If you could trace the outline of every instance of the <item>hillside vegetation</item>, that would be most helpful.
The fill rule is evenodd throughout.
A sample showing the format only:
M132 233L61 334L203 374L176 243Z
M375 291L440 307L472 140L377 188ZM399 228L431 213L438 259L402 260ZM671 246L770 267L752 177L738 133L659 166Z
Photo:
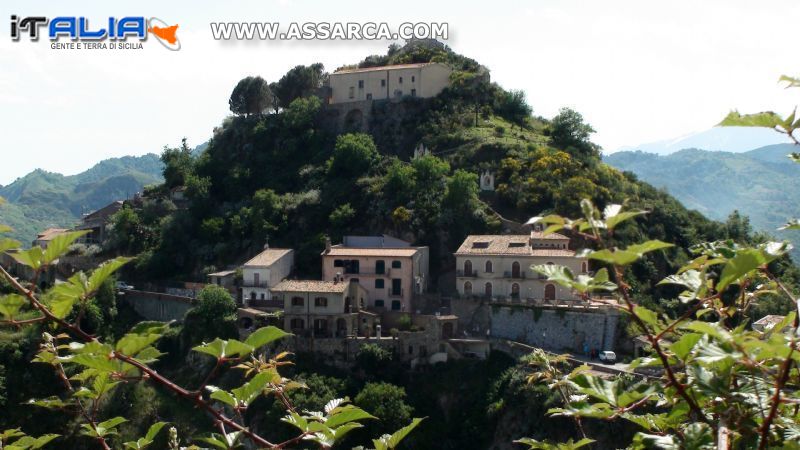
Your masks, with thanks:
M117 215L115 245L118 252L139 255L134 276L149 279L205 279L205 273L242 262L265 245L295 248L298 276L319 276L319 257L326 235L337 241L344 234L392 234L431 248L431 274L434 279L454 269L452 254L467 234L502 232L500 216L522 222L540 213L555 212L573 217L580 215L580 199L589 198L598 205L623 202L653 212L618 229L615 235L620 245L650 238L676 243L676 248L654 254L631 268L636 281L634 292L644 302L657 304L675 288L654 285L688 259L688 249L699 242L731 238L745 243L754 239L740 216L725 223L715 222L687 209L668 194L604 164L590 137L593 130L577 112L567 109L551 120L533 116L521 92L508 91L489 81L486 68L446 48L419 45L391 49L387 55L370 57L362 63L445 61L455 68L449 88L433 99L408 98L397 104L375 104L393 114L376 114L368 133L337 134L323 124L324 108L319 99L306 93L325 78L321 64L295 67L271 88L297 94L277 99L268 113L249 113L245 104L237 106L240 114L229 117L217 128L207 148L197 158L186 148L168 149L163 155L165 184L149 192L144 202ZM497 174L496 192L478 192L478 176L485 169ZM170 187L185 186L189 206L176 209L167 198ZM418 141L430 148L432 155L412 160L409 156ZM242 80L237 90L267 83L257 76ZM442 292L447 295L454 288L442 282Z
M793 242L797 248L800 243L800 234L795 231L778 231L779 227L785 224L790 218L800 216L800 167L789 160L786 155L796 150L790 143L763 147L744 153L714 152L692 149L688 149L666 156L640 152L619 152L604 157L605 162L624 171L628 171L656 187L663 188L689 208L696 209L712 219L723 220L735 211L747 216L755 229Z
M108 159L77 175L66 176L41 170L36 170L6 186L0 188L0 196L9 202L0 208L0 220L15 229L10 236L28 245L35 237L37 233L49 227L69 227L75 224L83 214L91 212L113 201L125 199L142 190L145 185L160 183L163 179L161 175L163 165L156 154L150 154L139 157L127 157Z

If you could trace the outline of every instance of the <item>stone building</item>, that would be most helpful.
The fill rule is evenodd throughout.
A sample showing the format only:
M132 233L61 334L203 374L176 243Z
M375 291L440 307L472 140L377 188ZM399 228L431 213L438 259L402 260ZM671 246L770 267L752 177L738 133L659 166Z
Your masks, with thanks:
M539 231L531 231L530 235L469 235L455 253L457 268L457 280L456 289L461 297L481 297L489 299L508 298L515 299L576 300L579 298L572 292L554 283L546 281L545 277L530 268L534 265L554 264L569 267L573 273L588 273L588 260L569 249L569 238L558 233L546 234Z
M414 247L409 243L393 237L385 236L345 236L342 244L331 246L329 240L322 255L322 275L324 280L333 281L339 278L356 281L367 290L367 301L364 307L378 312L387 311L400 311L411 312L411 302L414 295L423 293L427 288L428 277L429 251L428 247Z
M375 100L398 99L406 96L427 98L436 96L449 85L449 78L452 71L447 65L439 63L419 63L352 69L343 69L330 74L329 79L329 104L336 104L369 100Z
M95 211L83 216L80 223L74 229L75 231L86 230L90 232L77 241L81 243L92 244L101 244L106 240L107 236L106 229L110 222L113 215L122 209L123 205L123 201L115 201Z
M272 288L273 295L284 304L284 329L299 336L323 338L355 336L359 334L359 306L366 301L366 290L355 281L338 280L332 281L302 280L284 280Z

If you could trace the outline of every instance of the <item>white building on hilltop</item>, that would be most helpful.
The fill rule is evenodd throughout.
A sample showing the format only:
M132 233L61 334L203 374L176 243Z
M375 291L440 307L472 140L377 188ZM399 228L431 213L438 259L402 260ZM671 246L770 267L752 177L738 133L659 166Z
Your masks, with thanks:
M580 298L569 290L546 280L547 278L529 268L533 265L550 264L566 266L574 273L588 273L588 260L584 257L576 256L575 252L569 249L569 238L558 233L546 234L539 231L533 231L528 235L469 235L455 253L457 268L456 289L462 297L484 297L490 299L501 298L547 300L576 300Z

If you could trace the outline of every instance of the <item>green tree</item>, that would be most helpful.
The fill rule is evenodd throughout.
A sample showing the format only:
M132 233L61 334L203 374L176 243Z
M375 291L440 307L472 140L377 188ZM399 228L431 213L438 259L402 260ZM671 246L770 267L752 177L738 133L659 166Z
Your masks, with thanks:
M298 98L306 97L315 93L317 89L321 87L326 77L323 64L317 63L308 66L298 65L290 70L277 82L269 86L277 99L277 103L281 108L286 108Z
M186 178L193 173L193 161L190 148L188 147L186 138L183 138L181 148L171 148L165 147L161 156L161 160L164 164L164 169L163 174L166 188L170 189L174 187L186 185Z
M378 429L382 432L398 428L409 421L413 413L413 408L406 403L406 393L403 388L389 383L379 382L367 383L354 399L354 403L368 412L381 418L381 423Z
M562 108L557 116L553 118L549 128L549 132L553 145L560 149L566 150L583 161L599 158L600 153L599 147L591 142L590 135L596 131L589 124L585 123L582 115L573 109L567 108Z
M183 331L189 345L191 345L219 337L224 339L238 336L238 331L236 327L236 316L237 306L229 292L222 287L211 284L202 289L197 298L197 305L188 311L184 319Z
M356 133L352 134L346 134L338 136L336 142L333 154L328 164L328 175L338 178L353 178L365 175L369 171L373 164L378 158L378 153L375 144L370 135L362 133Z
M498 114L514 124L521 126L525 126L528 119L532 113L532 108L528 105L524 91L520 90L513 90L501 93L497 107Z
M273 95L267 82L261 76L249 76L239 81L232 92L229 101L229 108L234 114L247 116L261 114L273 106L274 100Z

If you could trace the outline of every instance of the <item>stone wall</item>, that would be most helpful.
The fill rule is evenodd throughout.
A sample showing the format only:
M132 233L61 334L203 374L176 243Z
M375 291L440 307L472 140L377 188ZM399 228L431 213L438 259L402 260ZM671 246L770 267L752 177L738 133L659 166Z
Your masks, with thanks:
M614 350L615 338L617 330L618 314L612 310L602 309L594 311L579 311L573 310L499 306L491 306L491 334L493 338L507 339L554 351L572 351L576 353L584 353L585 348L601 350Z
M124 291L123 299L131 305L137 313L147 320L160 321L182 320L187 311L193 306L194 300L192 298L159 293L132 290Z

